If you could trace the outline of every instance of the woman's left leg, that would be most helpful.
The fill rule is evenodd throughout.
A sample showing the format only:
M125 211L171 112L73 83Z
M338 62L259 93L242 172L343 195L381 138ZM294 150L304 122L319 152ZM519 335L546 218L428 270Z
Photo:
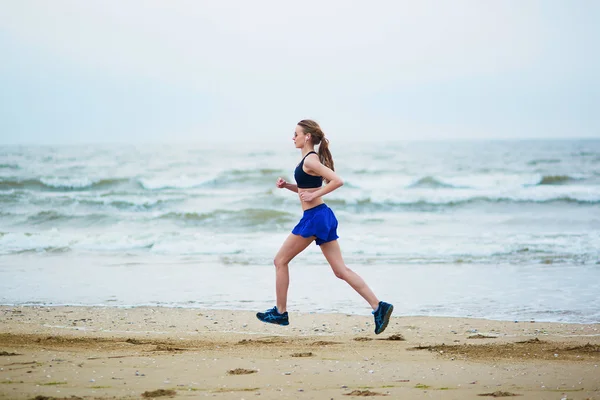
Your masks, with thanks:
M331 267L336 276L337 277L345 281L365 299L371 306L375 311L379 304L379 300L363 279L356 273L347 267L344 262L339 244L337 240L334 240L320 245L321 250Z

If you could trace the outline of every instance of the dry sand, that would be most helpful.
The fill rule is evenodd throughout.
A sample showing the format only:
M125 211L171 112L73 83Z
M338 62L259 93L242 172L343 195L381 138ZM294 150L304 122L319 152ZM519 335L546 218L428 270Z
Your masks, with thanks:
M485 399L484 394L507 395L512 393L523 399L600 399L600 324L586 325L518 321L506 322L464 318L394 317L383 335L375 336L371 317L339 314L291 314L291 326L283 327L261 324L251 312L147 307L128 308L80 307L18 307L0 306L0 399L44 399L55 398L78 399L130 399L157 398L194 399L199 398L238 399L347 399L373 396L391 398Z

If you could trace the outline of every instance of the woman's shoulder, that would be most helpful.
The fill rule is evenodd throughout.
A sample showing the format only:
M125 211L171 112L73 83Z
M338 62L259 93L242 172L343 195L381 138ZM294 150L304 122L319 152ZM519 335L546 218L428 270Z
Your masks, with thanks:
M304 158L305 161L309 160L313 161L311 160L319 161L319 158L318 153L317 153L313 151L313 152L308 153Z

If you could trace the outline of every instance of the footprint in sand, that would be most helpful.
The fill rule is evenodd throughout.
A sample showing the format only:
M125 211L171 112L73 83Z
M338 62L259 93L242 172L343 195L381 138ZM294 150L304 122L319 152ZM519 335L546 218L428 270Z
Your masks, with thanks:
M348 396L357 396L361 397L380 396L387 396L387 394L380 393L376 392L373 392L369 390L355 390L351 392L343 395Z
M314 353L310 352L306 352L302 353L295 353L291 354L291 357L310 357L314 356Z
M231 370L228 371L229 376L230 375L244 375L256 373L259 371L255 370L254 370L239 368Z
M497 392L488 393L478 394L478 396L501 397L505 397L522 396L519 394L517 394L509 392L499 391L495 391Z

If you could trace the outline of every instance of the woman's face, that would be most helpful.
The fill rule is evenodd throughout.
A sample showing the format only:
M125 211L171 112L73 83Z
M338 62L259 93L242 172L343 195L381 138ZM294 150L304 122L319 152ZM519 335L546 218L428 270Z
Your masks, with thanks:
M293 138L294 143L296 148L303 148L305 144L308 140L308 136L305 134L303 129L301 126L297 125L295 129L295 132Z

